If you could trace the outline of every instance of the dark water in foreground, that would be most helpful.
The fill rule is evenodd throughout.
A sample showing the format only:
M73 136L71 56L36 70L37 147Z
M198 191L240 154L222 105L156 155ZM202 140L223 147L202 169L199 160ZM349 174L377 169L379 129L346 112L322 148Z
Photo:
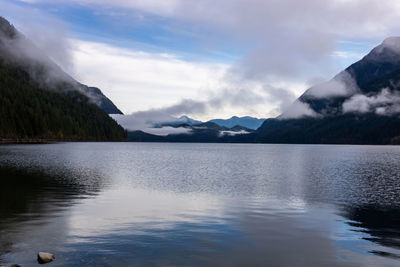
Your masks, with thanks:
M400 266L400 147L356 146L265 145L211 144L65 143L67 144L0 146L0 264L18 263L24 266L35 266L37 251L48 251L56 254L56 260L48 266L200 266L204 265L225 266Z

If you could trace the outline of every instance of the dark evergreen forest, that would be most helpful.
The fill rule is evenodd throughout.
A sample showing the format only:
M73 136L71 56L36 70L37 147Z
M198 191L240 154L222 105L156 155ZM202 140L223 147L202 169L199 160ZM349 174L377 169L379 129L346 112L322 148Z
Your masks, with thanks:
M0 58L0 139L38 139L88 141L118 141L126 139L126 134L123 128L107 115L107 113L94 104L90 102L88 98L79 92L75 91L56 92L42 87L31 79L28 73L16 66L11 64Z

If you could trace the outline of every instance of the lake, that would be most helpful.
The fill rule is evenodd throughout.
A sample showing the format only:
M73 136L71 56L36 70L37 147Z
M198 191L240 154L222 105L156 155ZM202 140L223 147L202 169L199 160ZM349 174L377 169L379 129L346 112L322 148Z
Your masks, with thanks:
M400 266L400 147L392 146L222 144L115 143L60 143L43 145L0 145L0 266L15 263L25 266L37 265L36 254L40 251L54 252L56 259L48 266L313 266Z

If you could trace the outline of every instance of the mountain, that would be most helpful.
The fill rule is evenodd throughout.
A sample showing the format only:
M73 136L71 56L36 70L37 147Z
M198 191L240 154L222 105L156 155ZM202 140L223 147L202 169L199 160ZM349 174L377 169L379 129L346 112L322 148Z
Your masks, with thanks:
M196 120L193 119L188 117L189 116L183 116L179 117L177 121L183 124L194 125L198 125L203 123L203 122Z
M0 18L0 143L3 139L18 140L74 140L109 141L126 140L125 130L113 120L101 107L115 113L112 103L98 89L94 89L78 83L66 74L40 50L14 28L7 20Z
M186 133L174 134L169 134L165 136L154 135L140 131L134 131L128 132L128 138L130 141L143 142L211 142L215 143L220 142L236 142L236 140L241 140L241 141L247 138L237 138L237 136L246 136L251 134L254 130L246 128L242 126L237 126L230 128L224 127L212 122L203 123L194 125L185 124L165 125L162 127L171 127L185 129L188 131Z
M117 108L112 101L103 94L99 88L94 87L90 87L80 83L77 83L77 85L84 94L108 114L123 114L122 111Z
M31 78L40 85L49 89L68 91L76 90L85 95L94 103L104 110L109 114L123 114L98 88L87 86L78 82L66 73L56 64L42 51L37 47L28 39L19 32L5 19L0 16L0 38L2 45L1 55L7 62L11 62L27 72L28 72Z
M256 133L256 142L279 143L333 143L356 144L400 144L400 37L391 37L386 39L361 60L353 64L327 82L312 87L296 100L291 107L276 118L266 120Z
M376 47L367 55L359 61L353 64L337 75L331 81L309 88L299 99L301 102L306 103L315 111L323 115L338 114L342 112L342 104L351 97L357 94L372 95L381 91L384 87L373 85L375 81L382 79L388 81L392 79L390 76L400 69L400 37L391 37L384 40L383 43ZM398 90L398 87L392 89Z
M262 119L254 118L249 116L241 117L234 116L229 119L213 119L209 121L225 127L231 128L235 126L241 126L246 127L246 128L255 130L260 127L265 120L266 119Z
M195 120L185 115L178 118L174 118L170 120L172 121L155 124L156 127L170 126L175 127L179 125L185 124L190 126L202 124L204 122L196 120Z

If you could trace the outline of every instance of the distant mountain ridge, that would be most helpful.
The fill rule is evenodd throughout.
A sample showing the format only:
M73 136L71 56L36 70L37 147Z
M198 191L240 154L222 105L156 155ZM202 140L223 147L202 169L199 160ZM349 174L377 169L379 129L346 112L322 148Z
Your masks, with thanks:
M155 127L170 126L174 127L183 124L192 126L194 125L198 125L203 123L202 121L196 120L193 119L185 115L167 122L157 123L154 125Z
M228 119L213 119L209 122L213 122L221 126L227 127L230 128L237 126L241 126L246 127L246 128L255 130L260 127L265 120L266 119L260 119L248 116L240 117L234 116Z
M155 125L156 127L169 126L176 126L181 124L185 124L193 126L194 125L198 125L210 122L214 123L220 126L228 128L232 128L236 126L244 127L248 129L255 130L260 126L261 126L265 119L260 119L248 116L240 117L234 116L228 119L213 119L206 122L198 121L200 120L195 120L185 115L168 122L156 123Z
M161 127L171 127L183 129L188 130L184 133L180 133L170 134L163 136L148 133L141 131L128 131L128 138L130 141L147 142L215 142L213 143L222 142L229 142L234 140L235 136L240 135L246 135L251 134L254 130L246 128L242 126L236 126L231 128L225 127L209 121L204 123L198 124L194 124L190 125L185 123L181 124L164 125Z

